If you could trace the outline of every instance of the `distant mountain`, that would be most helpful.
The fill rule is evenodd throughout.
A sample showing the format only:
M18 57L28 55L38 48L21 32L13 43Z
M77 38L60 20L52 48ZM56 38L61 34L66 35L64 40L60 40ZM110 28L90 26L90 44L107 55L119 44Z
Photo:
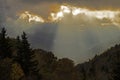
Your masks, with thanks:
M115 45L117 46L112 47L106 51L102 54L101 55L97 55L91 60L90 60L87 62L80 64L79 63L76 67L76 69L79 73L79 77L80 75L81 80L120 80L120 79L112 79L114 74L115 74L114 72L116 63L119 63L120 65L120 45ZM120 71L118 71L119 72L120 74Z

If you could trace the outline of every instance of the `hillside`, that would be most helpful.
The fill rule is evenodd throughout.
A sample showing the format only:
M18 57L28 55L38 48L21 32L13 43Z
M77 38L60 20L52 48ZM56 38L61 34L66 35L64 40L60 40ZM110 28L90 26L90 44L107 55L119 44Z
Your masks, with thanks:
M116 46L109 49L102 54L101 55L97 55L91 60L90 60L87 62L80 64L77 65L76 68L79 72L79 76L82 76L80 77L84 79L82 80L115 80L113 79L112 78L114 74L114 71L116 63L120 63L120 45L116 45Z

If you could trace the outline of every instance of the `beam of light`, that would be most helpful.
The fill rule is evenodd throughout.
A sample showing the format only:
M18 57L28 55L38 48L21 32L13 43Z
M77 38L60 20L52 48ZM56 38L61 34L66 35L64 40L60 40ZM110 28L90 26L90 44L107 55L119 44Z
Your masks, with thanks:
M44 23L45 22L43 18L36 15L32 14L27 11L25 11L25 12L21 14L19 18L22 19L28 20L28 22L33 22L31 21L38 22Z

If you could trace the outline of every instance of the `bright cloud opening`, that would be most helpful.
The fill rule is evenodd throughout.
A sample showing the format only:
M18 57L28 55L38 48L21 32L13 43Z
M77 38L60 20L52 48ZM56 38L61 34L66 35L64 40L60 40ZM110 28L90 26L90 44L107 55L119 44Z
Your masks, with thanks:
M83 15L88 17L95 18L101 20L105 18L106 19L110 20L113 24L117 25L119 24L118 21L120 18L120 17L116 17L119 15L120 15L120 10L92 10L90 9L77 7L68 5L62 5L59 7L58 8L56 12L52 12L48 13L50 14L47 19L43 19L43 18L37 15L35 15L31 13L28 11L26 11L20 15L19 19L24 19L29 21L27 22L33 22L31 21L36 22L42 22L40 23L49 22L56 22L60 21L66 17L66 15L72 14L70 15L73 16L77 16L77 18L81 18L80 17L79 15Z
M22 19L28 20L28 22L33 22L31 21L38 22L44 23L45 22L44 19L36 15L32 14L27 11L25 11L25 12L21 14L19 18Z

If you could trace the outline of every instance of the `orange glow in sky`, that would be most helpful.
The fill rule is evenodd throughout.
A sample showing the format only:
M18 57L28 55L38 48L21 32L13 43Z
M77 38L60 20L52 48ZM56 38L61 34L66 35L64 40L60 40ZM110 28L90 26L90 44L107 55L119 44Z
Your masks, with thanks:
M101 20L105 18L105 19L109 19L110 20L114 23L116 18L118 18L115 16L120 15L120 11L118 10L119 11L113 10L91 10L86 8L82 8L68 5L61 5L60 7L56 7L59 9L54 8L58 11L51 12L49 13L50 15L49 14L48 19L44 19L41 17L35 14L30 13L32 12L26 11L24 13L20 14L19 20L20 19L24 19L29 21L27 22L33 22L31 21L43 23L46 22L56 22L61 20L64 19L65 15L67 14L71 14L71 16L78 16L79 18L79 15L83 15L94 18L99 19Z

